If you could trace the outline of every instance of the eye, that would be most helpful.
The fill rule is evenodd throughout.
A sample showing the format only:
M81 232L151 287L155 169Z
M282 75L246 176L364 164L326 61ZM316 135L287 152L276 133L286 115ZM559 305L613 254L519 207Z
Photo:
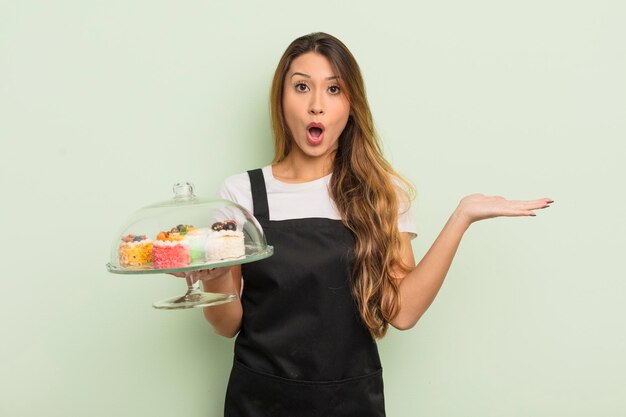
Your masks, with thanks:
M340 93L340 87L337 85L333 85L328 88L329 93L335 95Z
M297 92L304 92L308 91L308 87L305 83L301 82L299 82L295 84L295 88Z

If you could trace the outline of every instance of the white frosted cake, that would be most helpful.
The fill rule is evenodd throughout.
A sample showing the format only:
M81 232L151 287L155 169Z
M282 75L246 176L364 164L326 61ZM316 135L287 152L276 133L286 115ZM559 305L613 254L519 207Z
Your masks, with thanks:
M245 255L244 235L243 232L237 230L236 223L231 220L213 224L206 240L205 248L207 261L214 261L218 260L239 258Z

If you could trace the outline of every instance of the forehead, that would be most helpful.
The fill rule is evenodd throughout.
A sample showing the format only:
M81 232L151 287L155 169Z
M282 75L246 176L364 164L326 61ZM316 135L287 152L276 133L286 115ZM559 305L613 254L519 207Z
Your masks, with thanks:
M308 52L299 56L293 60L287 75L289 77L296 72L306 74L314 78L326 78L336 76L338 75L334 69L330 61L324 56L315 52Z

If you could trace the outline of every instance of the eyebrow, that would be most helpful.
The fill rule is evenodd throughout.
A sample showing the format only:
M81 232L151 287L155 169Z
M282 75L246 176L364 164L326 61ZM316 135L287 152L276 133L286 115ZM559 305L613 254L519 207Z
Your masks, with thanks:
M292 78L297 75L307 78L311 78L312 77L308 74L299 72L295 72L291 75L291 79ZM331 80L338 79L341 77L337 76L329 76L331 77L326 77L325 80Z

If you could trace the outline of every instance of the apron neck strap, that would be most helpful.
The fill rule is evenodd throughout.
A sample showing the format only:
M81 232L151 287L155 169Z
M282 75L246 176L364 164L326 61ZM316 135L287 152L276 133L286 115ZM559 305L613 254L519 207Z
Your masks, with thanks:
M265 182L262 169L248 170L248 174L250 178L251 186L251 192L253 200L253 204L254 216L258 219L269 220L269 211L266 188Z

